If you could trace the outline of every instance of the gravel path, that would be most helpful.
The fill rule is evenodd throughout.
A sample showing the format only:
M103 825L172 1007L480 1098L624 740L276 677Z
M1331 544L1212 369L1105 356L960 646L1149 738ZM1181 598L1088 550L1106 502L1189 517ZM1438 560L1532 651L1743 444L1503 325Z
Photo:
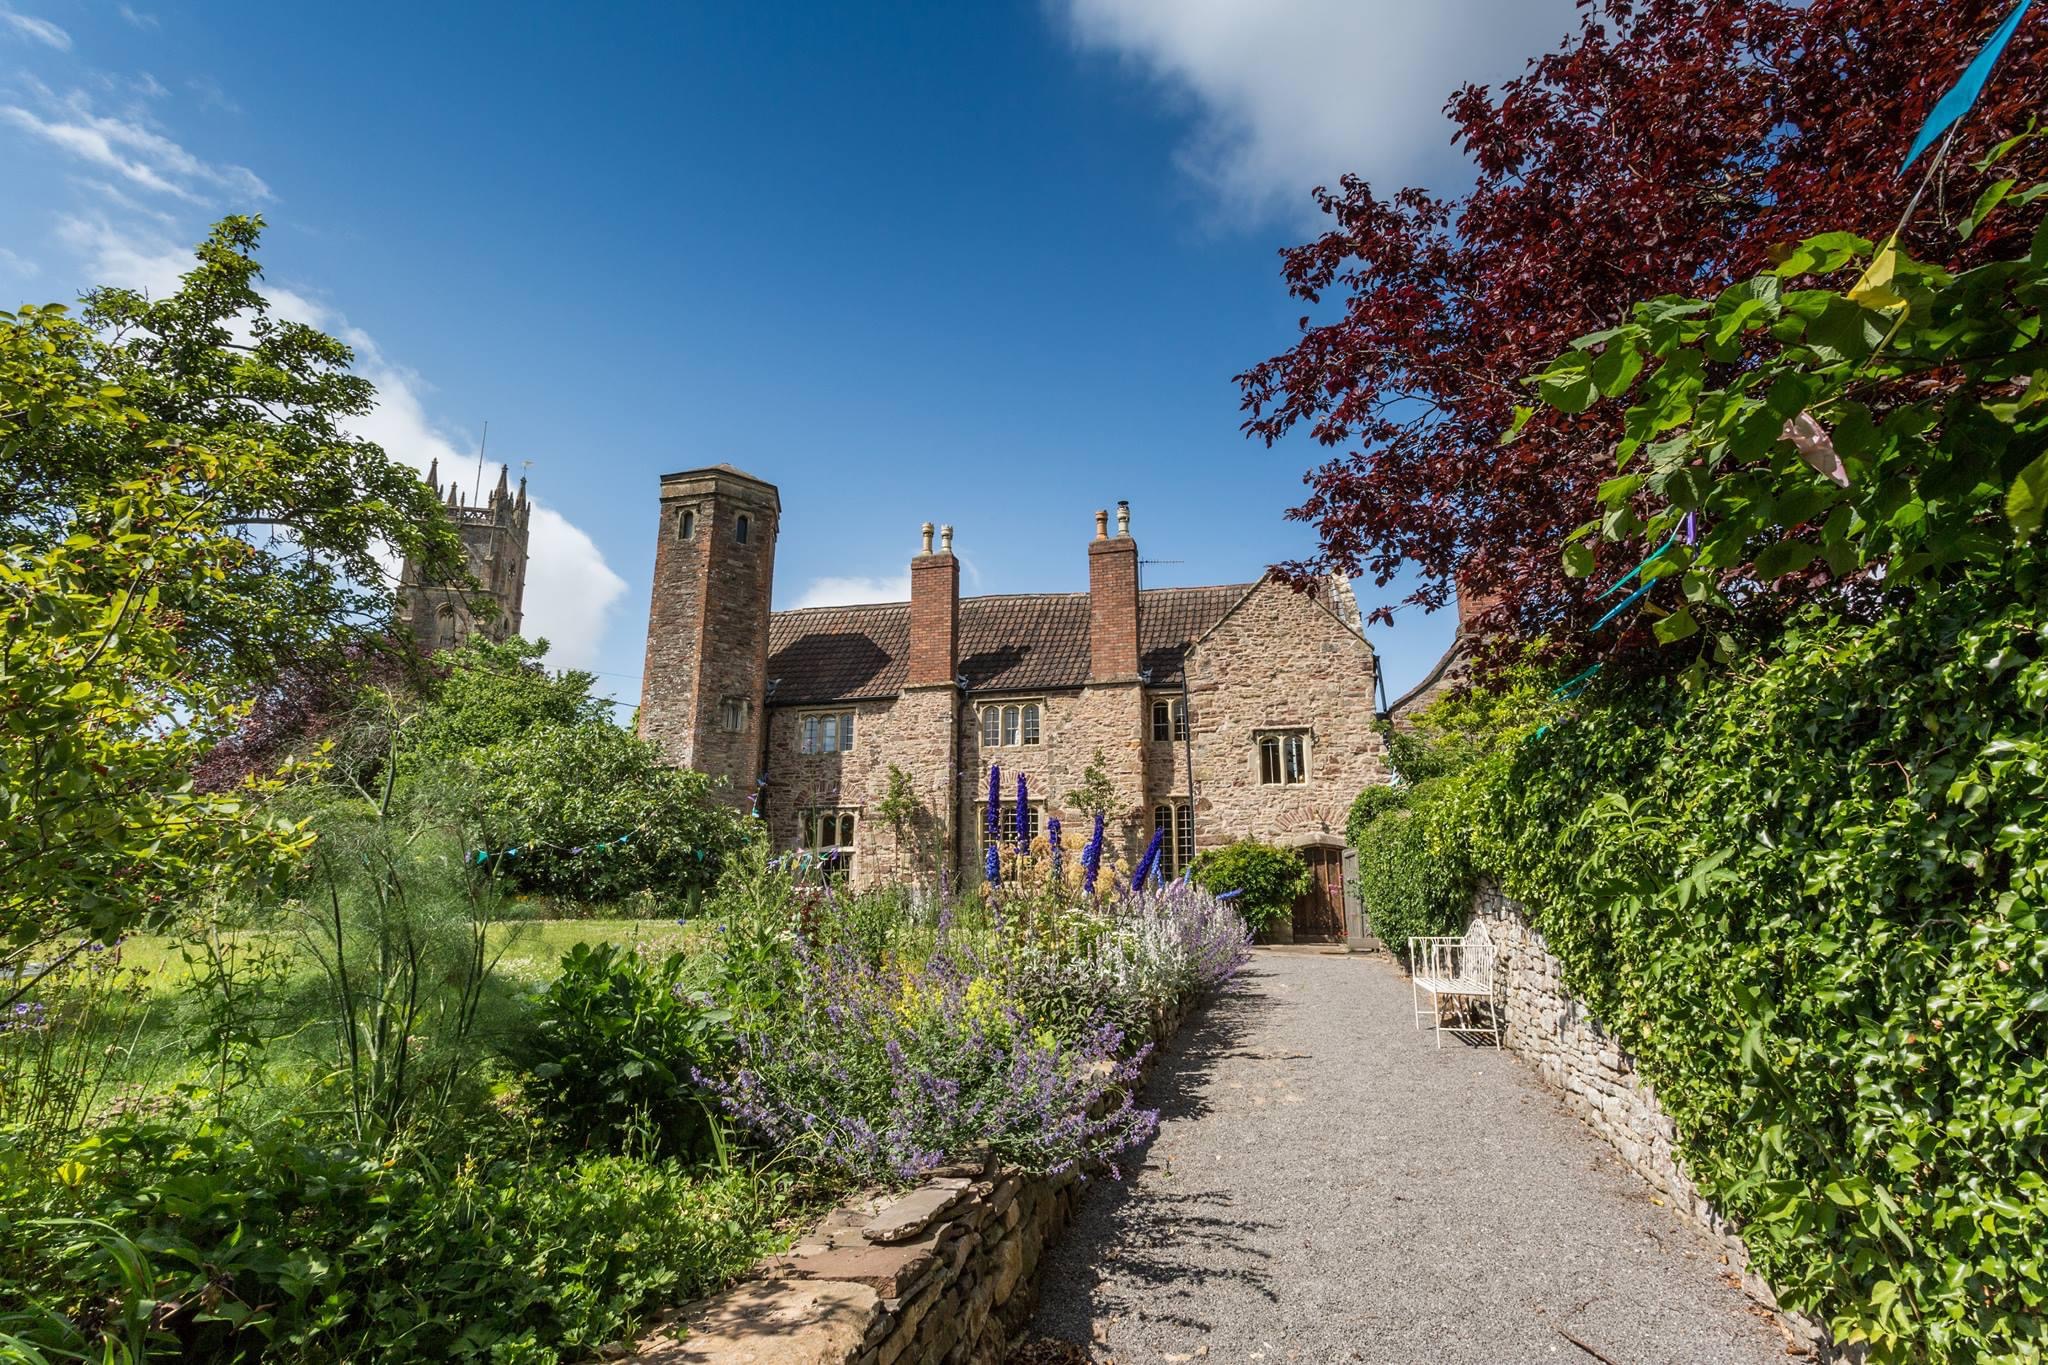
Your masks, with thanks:
M1726 1278L1718 1257L1514 1058L1413 1030L1408 982L1385 958L1261 951L1238 986L1186 1026L1154 1074L1146 1102L1162 1106L1162 1129L1134 1183L1098 1186L1046 1263L1035 1329L1046 1339L1091 1344L1091 1359L1134 1365L1156 1362L1609 1362L1619 1365L1786 1362L1785 1338Z

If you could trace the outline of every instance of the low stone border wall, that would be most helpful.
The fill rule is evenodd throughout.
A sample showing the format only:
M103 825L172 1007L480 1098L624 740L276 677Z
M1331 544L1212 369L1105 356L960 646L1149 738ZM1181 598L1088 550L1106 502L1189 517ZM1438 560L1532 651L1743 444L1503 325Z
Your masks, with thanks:
M1497 1005L1502 1009L1503 1046L1533 1065L1542 1080L1562 1097L1566 1107L1602 1137L1673 1209L1722 1248L1748 1295L1777 1312L1801 1345L1828 1360L1861 1358L1834 1352L1823 1325L1779 1309L1769 1285L1749 1268L1748 1252L1736 1228L1705 1199L1677 1161L1675 1127L1635 1068L1633 1059L1564 987L1562 962L1549 952L1544 936L1530 924L1524 907L1487 882L1477 892L1467 936L1491 940L1496 954Z
M975 1365L1001 1361L1036 1309L1036 1272L1045 1249L1064 1231L1086 1186L1075 1169L1058 1176L1034 1176L987 1159L972 1159L938 1170L909 1192L875 1192L834 1209L784 1255L768 1258L734 1289L682 1312L673 1327L644 1343L633 1360L650 1365ZM1191 1007L1156 1025L1145 1077Z

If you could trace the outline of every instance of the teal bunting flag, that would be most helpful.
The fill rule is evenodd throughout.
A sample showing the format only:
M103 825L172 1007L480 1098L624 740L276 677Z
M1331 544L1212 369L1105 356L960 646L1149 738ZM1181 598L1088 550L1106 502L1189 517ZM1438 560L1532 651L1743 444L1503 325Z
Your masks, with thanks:
M531 855L535 850L535 846L514 846L500 851L477 850L472 856L473 862L481 866L493 858L512 859L523 851ZM632 835L628 834L592 845L566 847L555 845L550 846L561 850L572 856L578 856L588 852L595 852L628 843ZM697 849L697 856L702 859L703 851Z
M1902 175L1939 138L1968 114L1983 91L1995 65L2030 7L2032 0L2020 0L1951 88L1937 101L1911 146L1898 172Z

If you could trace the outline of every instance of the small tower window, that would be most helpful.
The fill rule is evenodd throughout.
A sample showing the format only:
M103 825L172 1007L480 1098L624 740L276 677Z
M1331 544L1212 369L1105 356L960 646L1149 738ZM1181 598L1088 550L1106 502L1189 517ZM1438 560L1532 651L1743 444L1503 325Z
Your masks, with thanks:
M676 539L686 541L694 538L696 516L693 509L683 509L678 516L676 524Z
M748 544L750 537L750 518L745 514L740 514L735 520L735 541L740 544Z
M748 705L743 699L727 698L722 701L720 711L720 727L726 732L737 733L745 730L747 721Z

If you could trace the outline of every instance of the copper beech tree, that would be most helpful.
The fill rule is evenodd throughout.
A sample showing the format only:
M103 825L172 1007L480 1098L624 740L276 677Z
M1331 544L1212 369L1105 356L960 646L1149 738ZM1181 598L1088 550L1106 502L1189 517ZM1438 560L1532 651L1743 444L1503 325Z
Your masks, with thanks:
M2010 0L1640 0L1582 0L1577 33L1500 90L1468 85L1445 106L1477 177L1457 199L1409 188L1384 197L1355 176L1315 193L1331 224L1318 240L1282 252L1287 288L1314 308L1293 347L1239 375L1248 433L1269 443L1300 429L1337 453L1305 477L1311 494L1291 515L1319 528L1318 554L1282 568L1302 578L1329 570L1372 575L1382 586L1409 560L1425 579L1408 601L1434 609L1458 584L1489 602L1489 627L1586 645L1595 589L1634 563L1631 546L1606 546L1594 574L1574 581L1559 570L1559 549L1571 531L1599 513L1595 491L1614 474L1622 404L1599 404L1577 415L1544 409L1510 446L1498 444L1531 394L1522 382L1585 334L1623 321L1633 303L1669 292L1702 297L1769 267L1772 247L1837 228L1877 239L1890 232L1934 153L1902 178L1899 164L1921 121L2011 7ZM1986 184L2015 171L1974 166L2000 140L2025 130L2048 88L2048 25L2022 23L1985 93L1947 151L1903 242L1915 256L1955 267L2024 250L2044 202L1999 212L1965 241L1956 230ZM1647 641L1642 627L1595 637L1599 647Z

